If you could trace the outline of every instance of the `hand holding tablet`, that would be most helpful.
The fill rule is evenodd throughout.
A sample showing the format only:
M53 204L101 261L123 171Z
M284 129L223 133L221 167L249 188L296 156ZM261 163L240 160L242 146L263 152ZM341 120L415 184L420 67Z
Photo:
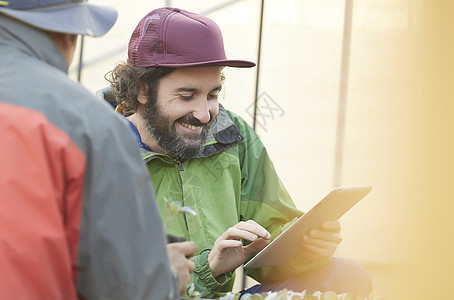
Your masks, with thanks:
M343 187L335 188L311 209L296 221L244 265L244 268L255 268L282 265L286 263L297 255L300 247L296 247L295 243L299 243L305 234L312 229L317 227L324 222L337 220L370 192L372 186L362 186L358 187Z

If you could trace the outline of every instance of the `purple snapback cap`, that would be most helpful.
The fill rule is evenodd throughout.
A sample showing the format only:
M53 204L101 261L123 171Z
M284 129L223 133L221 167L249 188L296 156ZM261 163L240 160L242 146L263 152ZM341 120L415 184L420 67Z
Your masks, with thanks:
M101 36L108 32L115 23L117 18L117 12L114 8L106 6L88 4L85 0L6 0L0 2L0 13L21 21L32 26L45 30L72 34L76 34L94 36Z
M131 37L128 48L128 63L134 66L140 66L144 67L151 66L176 67L207 66L252 67L256 64L250 61L238 60L228 60L226 57L223 42L222 34L216 23L209 18L177 8L166 7L154 10L148 13L139 23L135 29Z

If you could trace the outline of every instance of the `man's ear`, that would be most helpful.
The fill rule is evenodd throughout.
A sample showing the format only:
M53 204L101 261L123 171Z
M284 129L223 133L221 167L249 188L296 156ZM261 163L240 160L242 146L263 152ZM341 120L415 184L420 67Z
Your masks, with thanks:
M49 31L48 34L52 40L56 43L58 47L60 47L64 49L69 49L73 47L74 43L76 43L77 39L77 35L72 34L55 32Z
M138 99L137 99L140 104L146 104L148 101L148 85L144 82L139 82L139 90Z

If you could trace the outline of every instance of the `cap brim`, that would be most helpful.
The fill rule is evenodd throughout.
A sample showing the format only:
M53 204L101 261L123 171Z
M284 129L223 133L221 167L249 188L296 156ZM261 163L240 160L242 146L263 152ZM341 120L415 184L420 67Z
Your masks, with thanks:
M254 67L256 65L254 62L242 60L218 60L216 61L195 62L187 63L172 63L174 64L166 63L157 63L147 66L175 67L173 68L186 67L207 66L225 66L229 67L246 68Z
M38 28L50 31L93 36L101 36L108 32L116 22L117 16L117 11L111 7L89 4L85 2L76 4L62 5L36 10L21 10L11 9L4 7L0 7L0 12L11 17Z

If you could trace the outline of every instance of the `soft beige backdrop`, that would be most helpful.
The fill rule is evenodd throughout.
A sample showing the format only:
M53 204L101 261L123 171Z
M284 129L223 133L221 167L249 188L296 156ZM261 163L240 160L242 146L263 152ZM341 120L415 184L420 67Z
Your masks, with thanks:
M372 185L373 191L341 219L343 242L335 255L354 258L374 274L376 296L395 296L401 299L410 299L408 294L422 295L412 276L427 271L416 267L416 262L433 259L431 246L427 251L420 251L422 246L433 241L430 237L434 230L445 228L421 226L422 212L432 214L438 212L423 207L423 203L436 203L443 199L431 199L432 194L421 188L426 181L422 155L440 155L423 140L432 133L422 134L428 123L421 122L429 100L420 96L427 86L425 97L432 94L422 67L432 66L428 58L437 57L436 48L424 47L423 40L438 30L423 22L438 23L437 17L422 19L425 0L371 0L367 1L354 1L352 34L348 83L346 120L341 179L341 186ZM336 139L344 7L344 1L326 0L283 0L265 2L260 89L260 114L257 130L266 145L280 175L298 207L306 211L332 188L335 167ZM165 5L165 1L146 1L90 0L91 3L111 5L119 9L119 17L116 25L105 37L85 39L82 84L93 92L107 85L102 76L119 62L126 60L126 45L137 22L150 10ZM243 0L208 15L217 22L223 32L226 51L229 58L256 60L257 50L260 0ZM224 70L227 78L221 103L251 122L252 103L254 98L256 69L230 69ZM222 3L222 1L181 1L172 1L173 6L201 13ZM452 122L441 126L452 139ZM76 62L70 72L72 78L76 78ZM452 241L451 235L442 231L442 237ZM439 5L433 16L446 10ZM421 238L422 227L426 235ZM427 290L433 293L433 286Z

